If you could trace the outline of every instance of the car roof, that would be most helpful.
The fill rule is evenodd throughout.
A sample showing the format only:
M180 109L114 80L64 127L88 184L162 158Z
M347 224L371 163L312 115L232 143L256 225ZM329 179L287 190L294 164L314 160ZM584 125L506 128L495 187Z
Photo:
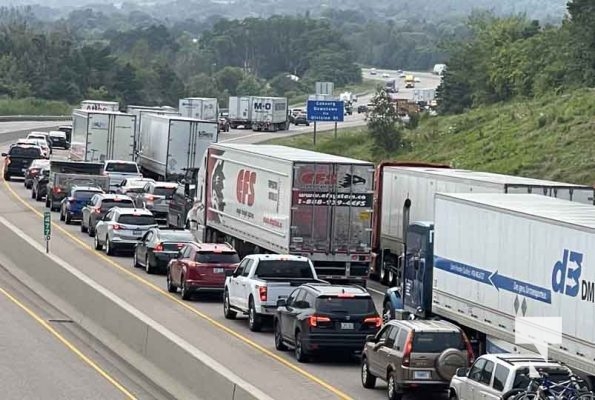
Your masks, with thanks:
M497 353L495 354L487 354L481 357L484 358L489 359L493 361L498 360L505 363L515 367L526 367L530 366L537 367L554 367L558 366L560 367L567 368L565 366L554 360L546 360L542 357L538 355L532 354L521 354Z
M121 194L105 193L101 193L100 195L101 197L99 198L108 200L119 199L128 200L132 201L132 200L129 196Z
M81 190L82 191L92 191L103 192L103 191L100 187L92 186L76 186L76 185L72 187L72 190L75 191Z
M447 321L441 320L392 320L387 323L389 324L404 327L416 332L461 332L461 329L457 326Z
M105 164L112 163L129 164L137 164L137 163L133 161L123 160L104 160Z
M66 133L62 131L50 131L49 134L51 136L57 136L66 137Z
M248 256L251 258L261 260L268 260L289 261L287 260L296 261L302 261L306 262L310 260L307 257L295 255L283 254L253 254Z
M218 252L218 251L225 252L236 252L234 248L230 244L226 243L199 243L194 241L188 243L199 251Z
M320 296L340 296L342 295L350 297L371 297L370 293L366 291L363 287L355 285L336 284L332 284L320 282L321 283L309 283L302 286L308 288L316 292Z
M176 187L179 185L175 182L165 182L163 181L157 182L154 181L149 183L153 184L156 187L160 187L169 188Z
M144 215L153 216L152 212L146 209L140 208L121 208L116 206L111 209L114 210L119 214L122 215Z

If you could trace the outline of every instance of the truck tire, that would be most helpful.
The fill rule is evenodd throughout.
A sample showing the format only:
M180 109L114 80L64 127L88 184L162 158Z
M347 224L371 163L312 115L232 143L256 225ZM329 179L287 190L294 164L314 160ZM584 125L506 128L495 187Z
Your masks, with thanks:
M231 320L235 319L237 315L237 313L231 309L228 290L226 289L224 293L224 300L223 304L224 312L224 317Z
M249 316L248 320L249 324L249 329L254 332L258 332L261 330L262 326L262 317L258 314L256 312L253 298L251 297L250 296L249 303Z

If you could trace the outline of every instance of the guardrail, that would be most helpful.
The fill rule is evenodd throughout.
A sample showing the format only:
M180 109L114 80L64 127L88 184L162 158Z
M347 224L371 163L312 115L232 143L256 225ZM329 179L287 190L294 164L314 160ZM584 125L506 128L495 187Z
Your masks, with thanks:
M56 116L32 115L11 115L9 116L0 116L0 122L7 122L30 121L68 121L72 120L72 115Z

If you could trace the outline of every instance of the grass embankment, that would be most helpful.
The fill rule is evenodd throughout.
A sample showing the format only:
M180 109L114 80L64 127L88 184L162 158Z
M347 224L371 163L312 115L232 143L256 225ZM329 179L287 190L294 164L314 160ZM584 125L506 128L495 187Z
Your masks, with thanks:
M352 85L348 85L343 87L335 88L334 93L337 97L341 93L347 91L354 93L354 94L367 92L371 92L375 91L378 85L382 85L382 81L364 79L361 83ZM290 106L303 106L307 100L310 95L308 94L302 94L294 97L290 97L288 101Z
M407 130L405 136L410 144L409 148L388 157L397 160L410 160L447 163L455 167L591 185L595 184L595 90L584 89L567 94L528 101L519 101L479 108L462 115L453 116L423 117L417 130ZM317 139L317 147L312 147L312 134L274 140L269 143L281 144L378 162L379 158L374 156L366 128L340 130L336 140L332 133L321 133Z
M67 115L71 114L74 107L66 103L58 101L53 101L31 98L16 99L0 98L0 116L21 115Z

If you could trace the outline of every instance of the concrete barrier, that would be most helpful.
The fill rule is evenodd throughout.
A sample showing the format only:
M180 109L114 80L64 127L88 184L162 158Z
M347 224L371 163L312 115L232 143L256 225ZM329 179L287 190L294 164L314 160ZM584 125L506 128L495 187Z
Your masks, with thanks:
M273 400L271 398L192 345L147 316L57 256L45 253L45 248L4 218L0 216L0 228L2 244L0 264L21 281L43 297L146 376L176 398L208 400ZM27 259L23 260L23 254L27 254Z
M10 115L8 116L0 116L0 122L7 122L30 121L72 121L72 115L58 116L51 116L33 115L35 116L27 115Z

